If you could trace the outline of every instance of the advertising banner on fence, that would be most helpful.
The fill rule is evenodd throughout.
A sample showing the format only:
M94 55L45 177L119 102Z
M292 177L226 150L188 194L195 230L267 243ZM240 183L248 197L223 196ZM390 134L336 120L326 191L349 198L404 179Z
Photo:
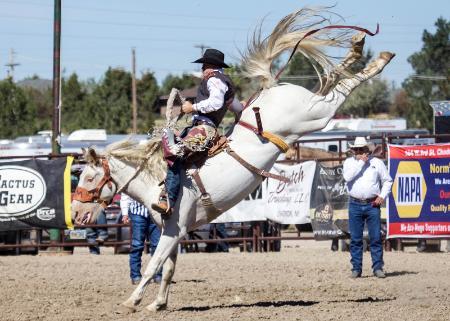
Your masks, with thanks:
M227 211L222 214L216 219L211 223L245 222L256 221L266 221L265 212L265 203L263 197L263 190L262 185L266 185L267 181L266 179L262 184L258 186L256 190L249 195L243 200Z
M435 145L412 146L389 145L389 172L394 181L388 204L388 237L401 237L424 238L450 236L450 144L433 144Z
M291 178L290 184L273 179L269 179L266 185L263 184L263 189L266 188L263 192L265 203L264 210L266 218L278 223L287 224L301 224L310 223L309 212L311 189L316 166L316 162L312 161L308 161L297 165L291 165L275 164L271 171L278 174Z
M54 160L29 160L14 162L6 162L0 164L0 231L27 229L31 227L52 228L68 228L72 227L70 210L71 196L71 188L70 171L73 157L67 157Z
M310 211L310 215L314 236L316 240L324 240L338 238L344 235L348 230L348 191L342 173L342 165L331 167L325 167L318 163L316 167L313 183L313 188L311 192Z

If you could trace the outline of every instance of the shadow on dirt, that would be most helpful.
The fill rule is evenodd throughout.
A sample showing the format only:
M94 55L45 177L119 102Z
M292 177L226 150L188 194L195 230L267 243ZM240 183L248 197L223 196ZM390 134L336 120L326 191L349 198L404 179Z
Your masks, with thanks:
M191 283L204 283L207 281L203 279L188 279L186 280L179 280L176 282L184 283L182 282Z
M179 311L205 311L213 309L226 308L230 308L253 307L272 307L295 306L311 306L320 302L316 301L261 301L263 302L258 302L246 304L242 304L220 305L214 306L186 307L176 310Z
M386 273L386 277L393 277L405 275L412 275L417 274L420 272L410 271L396 271L392 272L388 272Z

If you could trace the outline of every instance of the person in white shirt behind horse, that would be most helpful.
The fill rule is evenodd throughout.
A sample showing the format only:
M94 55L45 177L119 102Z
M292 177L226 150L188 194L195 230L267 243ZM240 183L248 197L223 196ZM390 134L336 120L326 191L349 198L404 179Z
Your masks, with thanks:
M343 165L343 177L347 184L350 197L349 206L349 228L351 236L350 249L352 269L351 277L356 278L360 277L362 273L363 245L363 235L364 225L366 222L369 234L370 248L372 260L372 269L375 276L379 278L384 278L385 274L383 270L384 263L383 258L383 249L381 235L381 222L380 207L391 190L392 180L383 161L370 155L368 143L364 137L357 137L353 145L349 145L354 155L346 159Z

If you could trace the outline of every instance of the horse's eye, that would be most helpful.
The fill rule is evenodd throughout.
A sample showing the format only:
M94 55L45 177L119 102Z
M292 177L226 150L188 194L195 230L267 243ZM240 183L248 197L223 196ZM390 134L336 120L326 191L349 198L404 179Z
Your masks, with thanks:
M94 178L87 178L88 183L89 182L93 182L94 180Z

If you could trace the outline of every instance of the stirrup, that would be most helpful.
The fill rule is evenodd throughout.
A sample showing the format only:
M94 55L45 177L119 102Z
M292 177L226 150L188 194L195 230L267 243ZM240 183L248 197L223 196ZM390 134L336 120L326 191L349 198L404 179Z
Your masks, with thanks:
M162 215L163 216L170 216L172 212L170 207L169 206L167 198L165 195L164 190L163 191L160 196L158 203L153 203L151 204L151 208Z
M167 202L161 201L161 200L157 203L153 203L151 204L151 208L161 214L165 214L166 213L168 209L168 205Z

